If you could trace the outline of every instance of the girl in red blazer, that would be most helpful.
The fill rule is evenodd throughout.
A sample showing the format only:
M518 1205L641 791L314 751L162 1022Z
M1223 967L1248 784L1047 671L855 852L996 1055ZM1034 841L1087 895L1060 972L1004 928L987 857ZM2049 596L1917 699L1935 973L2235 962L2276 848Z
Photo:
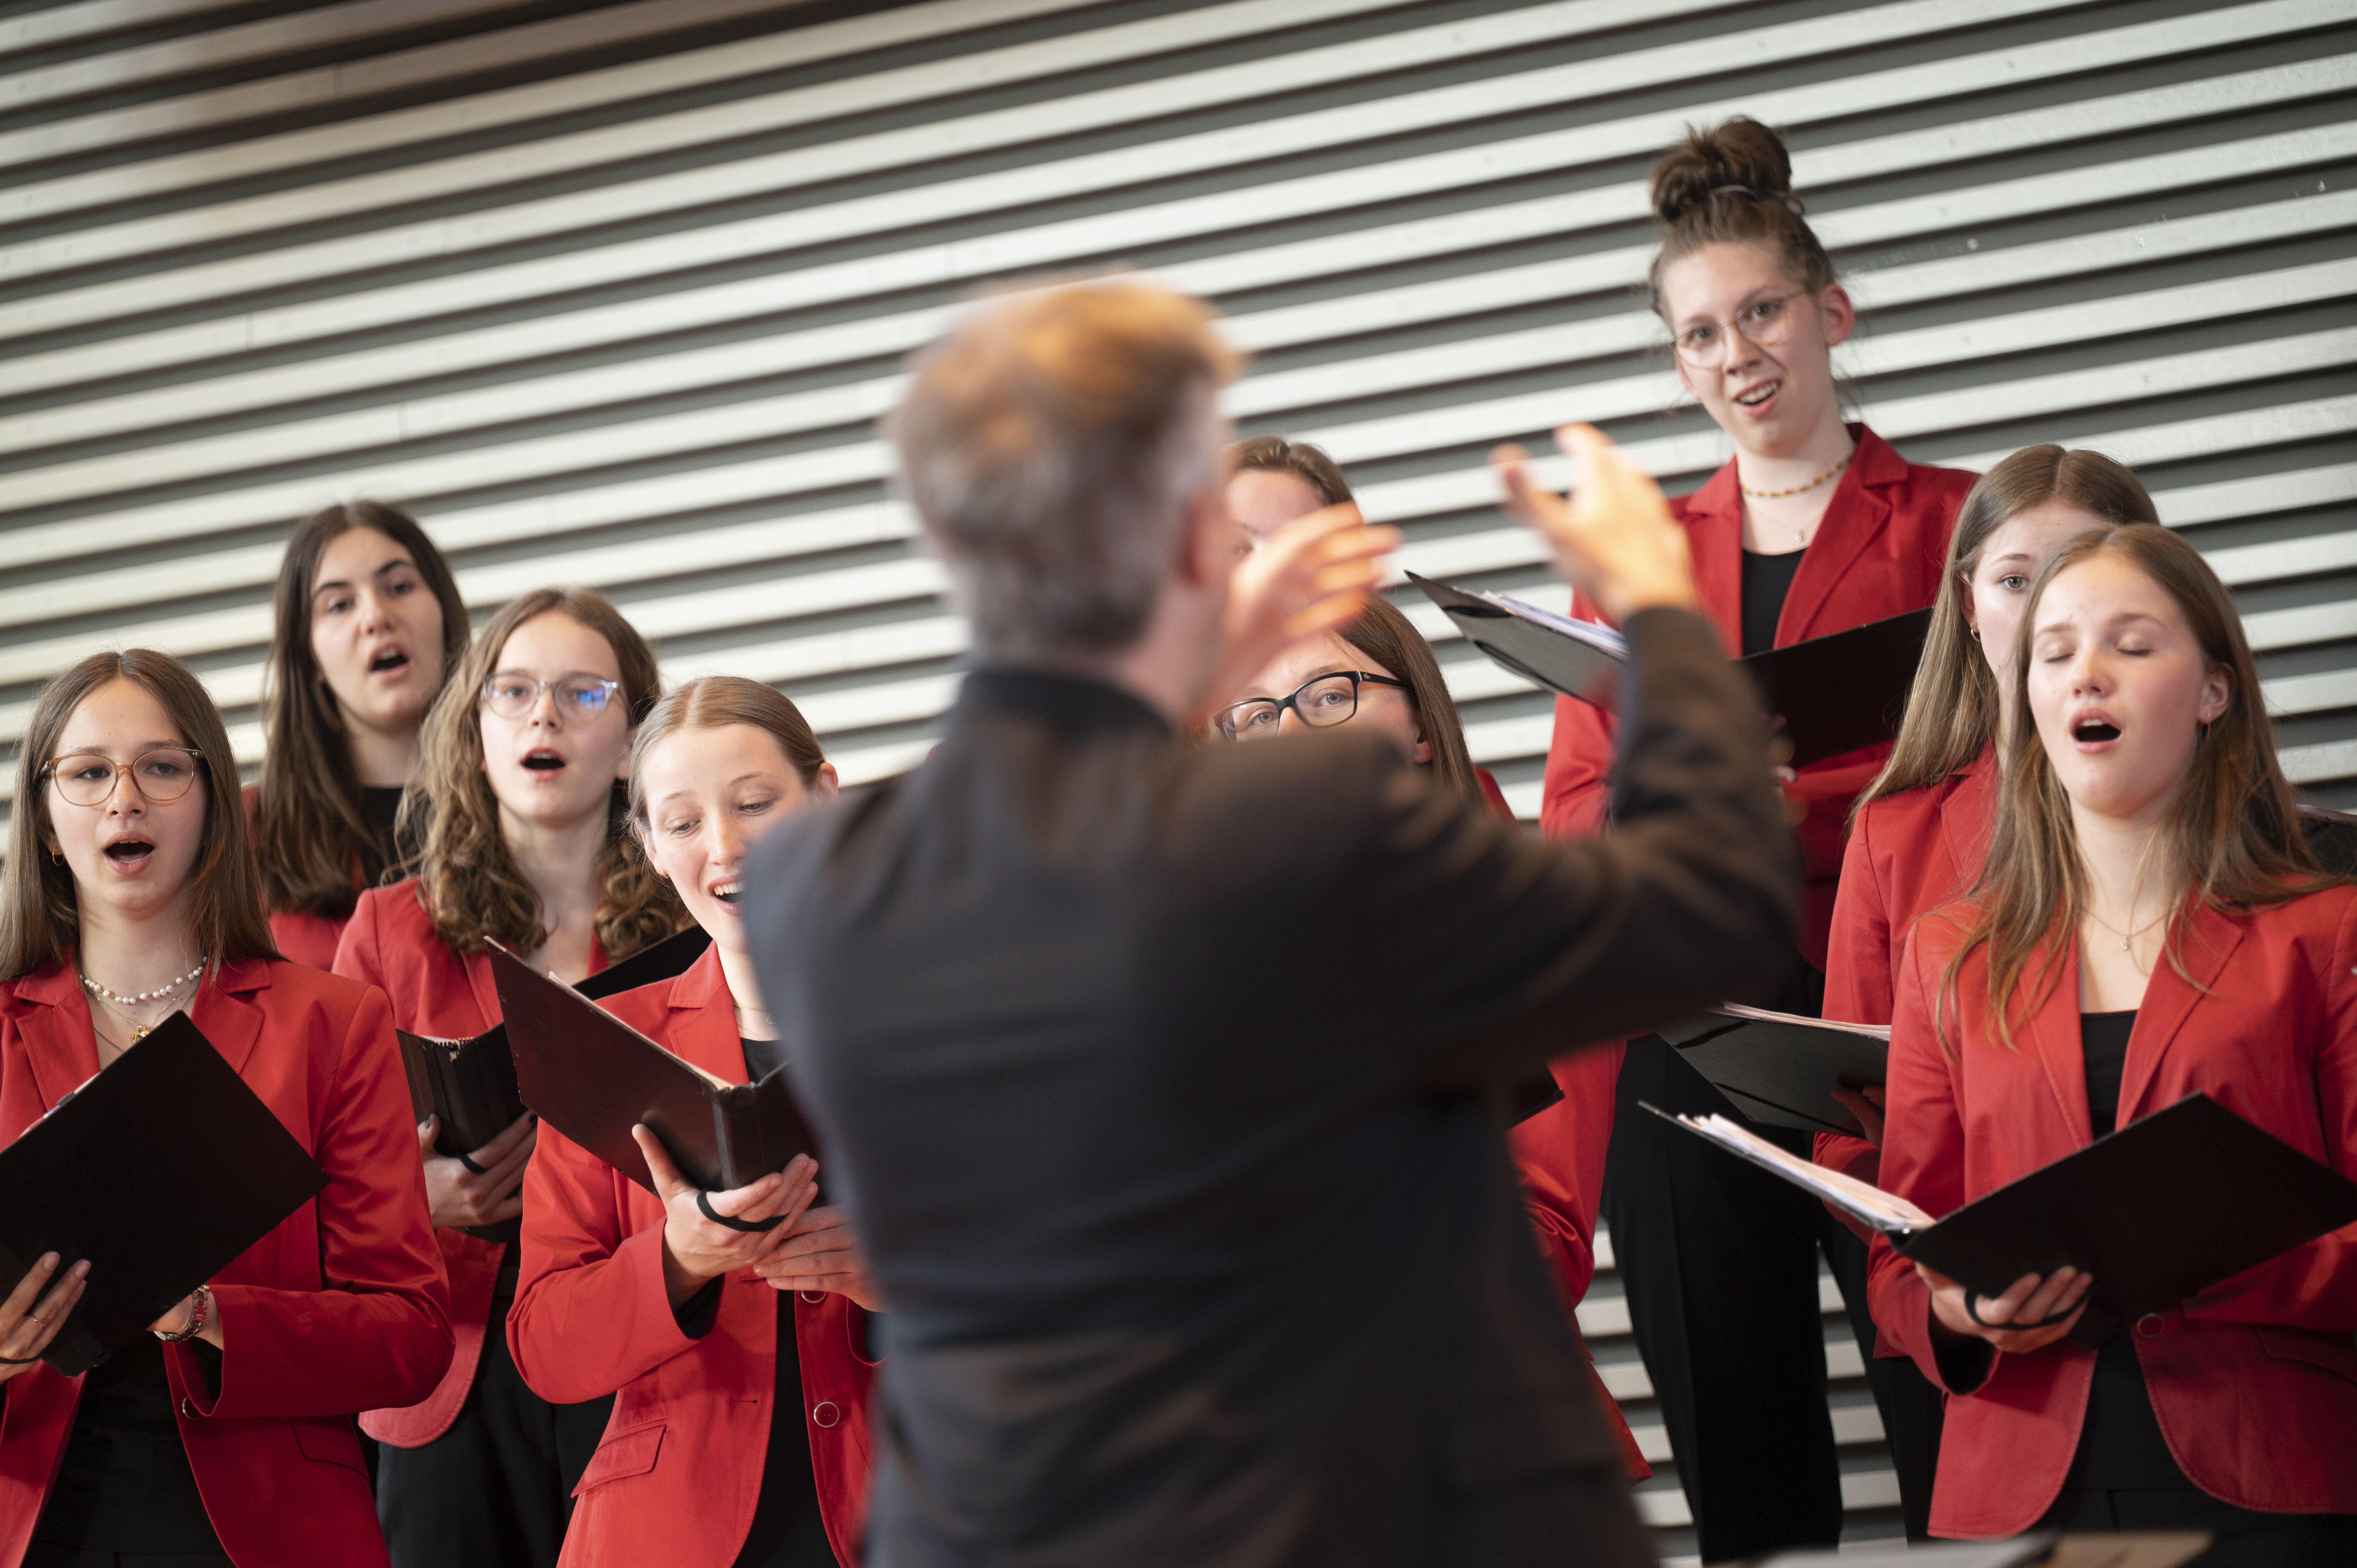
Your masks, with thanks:
M265 906L279 950L292 961L328 970L357 894L406 859L396 832L399 806L417 767L423 718L467 647L468 619L450 570L433 542L405 512L380 502L362 500L326 509L299 524L287 545L274 595L274 633L265 667L264 711L266 754L260 783L245 791L255 831Z
M522 1286L506 1330L516 1362L535 1388L555 1401L618 1395L607 1437L582 1479L564 1563L629 1568L657 1561L682 1568L830 1568L858 1563L869 1471L868 1390L875 1364L868 1316L877 1305L842 1211L811 1205L817 1167L808 1157L736 1192L703 1194L681 1177L651 1132L636 1130L661 1195L651 1193L552 1129L546 1129L527 1174ZM804 803L834 796L836 778L794 704L770 687L733 677L692 681L663 700L641 729L631 769L631 816L647 855L714 940L685 974L608 999L610 1011L691 1062L734 1083L764 1078L782 1065L786 1048L761 1006L737 906L745 857L762 833Z
M1411 762L1429 769L1436 781L1512 819L1496 781L1471 763L1458 711L1430 646L1402 611L1376 596L1344 630L1294 646L1255 676L1236 702L1214 716L1213 732L1233 740L1248 740L1344 722L1374 725L1390 734ZM1594 1235L1621 1047L1608 1045L1568 1056L1549 1068L1562 1099L1516 1121L1508 1133L1531 1218L1577 1330L1576 1310L1594 1280ZM1616 1430L1631 1479L1644 1479L1652 1474L1617 1404L1590 1364L1594 1392ZM1271 472L1244 466L1265 454L1273 437L1240 446L1239 481ZM1317 453L1314 447L1290 446L1286 451Z
M587 590L541 590L513 600L487 623L429 715L424 731L417 804L427 813L418 878L362 894L339 946L336 972L383 988L401 1029L441 1038L469 1038L501 1018L485 953L496 940L562 981L573 982L673 932L680 911L669 889L627 853L627 798L622 787L634 727L659 695L654 653L612 606ZM361 1424L379 1443L378 1502L396 1568L550 1567L560 1552L572 1487L605 1425L605 1407L550 1407L518 1377L500 1326L515 1290L514 1228L534 1129L529 1115L462 1159L437 1155L432 1118L414 1130L451 1286L457 1349L447 1374L424 1402L369 1412Z
M1950 526L1972 475L1909 463L1865 426L1843 423L1830 354L1855 328L1855 309L1792 193L1790 159L1772 131L1741 118L1683 142L1652 173L1652 203L1667 231L1652 272L1652 305L1668 329L1680 381L1731 439L1735 457L1674 510L1686 530L1701 605L1731 652L1756 653L1929 606L1941 585ZM1632 1041L1621 1073L1604 1203L1641 1351L1652 1378L1706 1561L1838 1541L1843 1517L1839 1466L1825 1402L1816 1257L1822 1250L1842 1283L1860 1340L1870 1344L1863 1244L1798 1191L1718 1159L1637 1107L1728 1113L1733 1108L1655 1036ZM1880 768L1887 747L1814 763L1783 782L1810 880L1791 985L1770 1004L1798 1014L1819 1011L1825 940L1851 801ZM1616 748L1612 721L1588 703L1560 699L1546 770L1542 825L1558 837L1601 831ZM1752 1130L1804 1155L1807 1135L1756 1126ZM1575 597L1574 615L1603 619L1594 605Z
M2357 892L2315 867L2277 764L2255 670L2230 597L2195 550L2162 528L2104 526L2077 534L2052 555L2033 587L2014 649L2007 749L2018 762L2001 786L1987 861L1970 897L1917 923L1901 959L1890 1061L1884 1185L1938 1215L2196 1090L2346 1175L2357 1169ZM2327 1564L2357 1561L2357 1227L2350 1227L2149 1316L2092 1353L2067 1342L2091 1282L2067 1267L1984 1299L1876 1244L1873 1307L1884 1332L1951 1394L1932 1522L1945 1536L2004 1536L2043 1523L2069 1530L2203 1529L2218 1540L2201 1563Z
M1891 1021L1893 976L1907 931L1919 916L1962 895L1981 866L1992 816L2005 667L2030 584L2051 550L2073 533L2100 522L2158 523L2151 499L2132 471L2099 454L2040 445L2008 456L1975 484L1960 509L1931 629L1892 758L1861 799L1853 820L1829 941L1824 1016L1878 1026ZM1913 1539L1927 1535L1942 1416L1941 1399L1908 1362L1861 1344L1897 1469L1907 1530ZM1878 1180L1882 1090L1839 1092L1868 1135L1816 1134L1816 1161L1871 1183Z
M451 1355L447 1295L412 1148L406 1091L384 999L376 992L278 959L263 919L248 826L233 794L236 768L220 717L197 678L167 654L95 654L48 685L35 707L20 762L0 928L0 1137L13 1139L175 1011L182 1010L327 1173L328 1187L95 1370L68 1380L38 1359L74 1309L88 1265L48 1256L0 1307L0 1566L167 1561L194 1568L293 1568L386 1562L350 1416L369 1405L414 1399L434 1384ZM157 1194L155 1224L170 1225L169 1194Z

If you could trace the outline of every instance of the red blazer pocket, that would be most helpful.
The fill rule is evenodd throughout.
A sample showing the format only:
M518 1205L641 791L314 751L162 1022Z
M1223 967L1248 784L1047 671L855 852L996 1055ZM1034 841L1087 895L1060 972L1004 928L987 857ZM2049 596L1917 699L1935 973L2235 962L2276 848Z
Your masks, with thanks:
M307 1460L343 1466L366 1477L366 1466L350 1422L339 1419L296 1418L290 1421L297 1446Z
M2254 1328L2263 1350L2273 1359L2297 1362L2311 1366L2352 1383L2357 1383L2357 1342L2346 1335L2282 1326L2257 1326Z
M572 1494L576 1498L600 1485L620 1478L647 1474L655 1466L665 1429L662 1423L637 1427L607 1438L596 1452Z

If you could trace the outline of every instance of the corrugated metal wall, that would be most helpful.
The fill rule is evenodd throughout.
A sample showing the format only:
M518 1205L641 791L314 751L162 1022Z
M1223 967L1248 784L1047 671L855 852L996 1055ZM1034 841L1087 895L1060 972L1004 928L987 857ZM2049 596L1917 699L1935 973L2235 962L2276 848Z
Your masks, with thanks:
M1974 467L2032 439L2092 444L2134 463L2241 595L2295 776L2328 803L2357 806L2357 0L2066 5L2048 0L1586 0L1402 5L1372 0L941 0L890 8L762 0L650 0L596 7L507 0L89 0L0 11L0 739L16 740L39 682L98 644L139 640L181 652L205 671L250 760L270 578L289 521L327 499L369 493L410 503L451 554L477 609L553 579L602 586L659 642L671 676L723 669L770 679L801 699L853 779L906 766L952 693L961 634L885 485L871 419L892 400L901 358L982 283L1129 263L1218 298L1259 363L1231 401L1241 427L1318 439L1349 465L1372 513L1407 526L1407 566L1526 593L1547 581L1531 542L1491 510L1482 453L1573 416L1598 421L1678 489L1723 459L1722 438L1677 392L1635 286L1650 252L1642 172L1683 124L1743 111L1789 130L1803 192L1867 313L1847 363L1860 412L1912 457ZM1445 642L1478 756L1534 811L1548 704ZM1888 1500L1863 1449L1857 1501Z

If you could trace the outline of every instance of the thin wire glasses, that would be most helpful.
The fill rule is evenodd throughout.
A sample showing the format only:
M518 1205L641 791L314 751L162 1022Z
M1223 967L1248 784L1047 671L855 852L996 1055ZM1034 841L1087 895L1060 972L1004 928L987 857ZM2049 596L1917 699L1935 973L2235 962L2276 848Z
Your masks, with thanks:
M141 753L128 764L119 764L102 753L84 752L62 755L48 761L44 769L61 799L78 807L100 806L113 796L121 777L129 776L141 795L151 804L167 804L186 796L202 764L201 755L190 747L159 747Z
M583 674L568 675L550 682L519 671L502 671L487 677L481 692L482 706L502 718L522 719L534 711L544 693L554 692L556 709L565 717L584 723L592 722L606 713L621 689L621 682Z
M1792 302L1809 291L1798 290L1756 300L1747 306L1731 320L1695 322L1676 334L1674 349L1681 360L1696 369L1716 368L1722 357L1727 333L1737 333L1758 349L1768 349L1780 347L1789 338L1797 313L1790 308Z
M1373 684L1405 691L1409 689L1405 682L1363 670L1328 672L1308 680L1286 697L1252 699L1232 704L1214 714L1213 725L1218 734L1232 741L1259 740L1277 736L1285 711L1291 709L1306 725L1318 728L1331 727L1348 722L1356 713L1361 684Z

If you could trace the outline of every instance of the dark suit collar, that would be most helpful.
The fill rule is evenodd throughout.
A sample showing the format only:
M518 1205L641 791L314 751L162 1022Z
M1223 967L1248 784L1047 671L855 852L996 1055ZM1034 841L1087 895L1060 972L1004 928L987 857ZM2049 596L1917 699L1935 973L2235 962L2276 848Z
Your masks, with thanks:
M954 711L955 714L1001 714L1034 720L1060 728L1079 731L1140 729L1169 734L1172 726L1157 710L1133 693L1102 679L1031 667L993 666L977 669L966 675Z

